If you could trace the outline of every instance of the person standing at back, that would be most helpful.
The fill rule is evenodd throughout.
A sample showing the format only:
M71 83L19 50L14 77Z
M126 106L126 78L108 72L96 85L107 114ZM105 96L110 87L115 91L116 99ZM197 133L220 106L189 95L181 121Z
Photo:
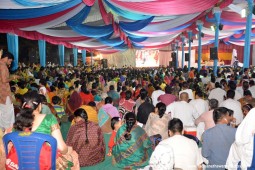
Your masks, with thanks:
M12 125L14 122L14 110L11 99L11 91L9 83L11 81L20 78L20 77L16 75L10 76L9 73L8 66L9 68L11 64L14 59L14 57L11 53L7 52L3 52L3 53L0 60L0 114L0 128L2 128L4 130L12 127Z

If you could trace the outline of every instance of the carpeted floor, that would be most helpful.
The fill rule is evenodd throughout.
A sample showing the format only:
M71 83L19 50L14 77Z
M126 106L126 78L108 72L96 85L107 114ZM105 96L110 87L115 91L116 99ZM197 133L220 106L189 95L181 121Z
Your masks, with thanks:
M81 167L81 170L120 170L120 168L115 168L117 167L112 166L112 158L107 156L107 155L105 157L105 158L104 162L101 162L101 163L94 166L86 167ZM66 140L67 134L70 127L71 122L65 122L67 123L62 123L61 126L61 132L64 139L65 140ZM104 134L105 145L106 149L106 154L109 152L108 151L108 142L110 138L110 134Z

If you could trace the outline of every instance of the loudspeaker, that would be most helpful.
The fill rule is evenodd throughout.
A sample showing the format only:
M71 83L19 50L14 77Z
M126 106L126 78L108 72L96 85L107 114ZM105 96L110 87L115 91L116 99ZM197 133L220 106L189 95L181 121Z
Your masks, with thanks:
M219 28L220 31L223 30L223 26L225 25L221 24L220 23Z
M108 66L107 59L103 59L102 58L101 63L103 67L104 68L108 68Z
M173 63L174 62L176 61L176 52L172 52L171 55Z
M211 47L210 50L210 60L217 60L218 58L218 52L217 47Z
M185 53L185 61L189 61L189 53Z
M70 54L70 56L69 60L72 65L74 61L74 54Z

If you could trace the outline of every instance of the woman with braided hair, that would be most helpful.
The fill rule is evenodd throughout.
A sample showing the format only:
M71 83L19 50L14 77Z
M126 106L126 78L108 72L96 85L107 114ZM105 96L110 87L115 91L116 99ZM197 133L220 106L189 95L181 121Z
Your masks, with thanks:
M134 113L130 112L125 115L125 124L121 126L116 135L115 140L116 144L113 148L113 163L116 167L128 169L136 169L145 167L147 165L152 152L152 144L150 140L150 139L146 133L141 127L137 125L136 117Z
M105 153L105 147L103 134L99 126L95 123L88 120L88 115L86 111L82 108L78 108L74 113L74 119L75 123L70 129L67 136L67 145L72 146L74 150L78 153L79 157L79 162L81 167L85 167L94 165L104 161Z

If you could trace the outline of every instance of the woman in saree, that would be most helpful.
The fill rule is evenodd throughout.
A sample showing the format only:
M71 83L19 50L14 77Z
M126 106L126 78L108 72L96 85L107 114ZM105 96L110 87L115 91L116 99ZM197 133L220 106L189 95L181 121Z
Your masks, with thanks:
M131 169L135 169L142 168L148 165L148 162L152 153L152 144L150 140L150 139L146 133L141 127L137 125L136 117L134 113L130 112L125 115L125 124L121 126L116 135L115 141L116 145L113 148L112 154L113 156L113 164L118 167L120 168Z
M79 169L79 166L78 157L77 153L72 150L72 148L67 146L64 141L60 130L60 127L56 118L53 114L41 114L41 110L42 106L40 99L39 94L35 92L28 92L30 93L26 93L23 97L23 101L22 108L28 108L33 110L33 114L34 118L31 130L32 132L36 132L50 135L54 137L57 141L57 145L58 151L59 152L61 156L58 157L57 162L57 169L65 170L66 169L70 169L72 163L72 161L75 166L71 169Z
M78 108L74 113L74 118L75 124L71 126L71 127L68 133L67 139L67 143L68 145L73 147L74 150L78 153L79 157L79 162L81 167L85 167L94 165L104 161L105 155L105 147L103 134L98 124L88 120L88 115L84 108Z
M75 110L79 108L82 104L82 100L78 92L73 89L71 90L70 91L70 97L67 102L66 108L66 112L69 116L73 114Z

